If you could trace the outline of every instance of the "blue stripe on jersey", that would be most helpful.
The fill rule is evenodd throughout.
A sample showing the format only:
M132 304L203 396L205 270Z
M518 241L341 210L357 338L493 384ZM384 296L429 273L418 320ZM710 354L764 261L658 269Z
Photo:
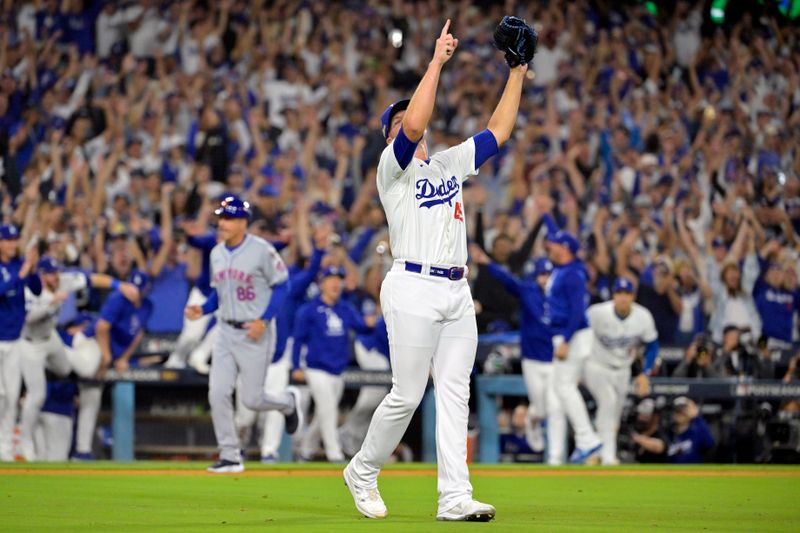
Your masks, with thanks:
M419 142L413 142L407 138L401 126L396 138L393 140L392 144L395 157L401 169L405 170L412 160Z
M493 134L488 128L473 137L475 148L475 169L477 169L487 160L499 152L499 148L496 139Z

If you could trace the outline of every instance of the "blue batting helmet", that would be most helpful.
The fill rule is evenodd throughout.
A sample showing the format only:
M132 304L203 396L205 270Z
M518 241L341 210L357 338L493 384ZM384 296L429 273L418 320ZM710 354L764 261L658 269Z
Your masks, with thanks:
M635 293L635 288L634 283L629 279L625 277L618 277L613 286L613 293L622 292Z
M534 269L533 273L535 277L541 274L548 274L552 272L554 268L553 264L548 258L544 257L540 257L535 260L534 265Z
M382 114L380 118L381 120L382 132L385 138L388 138L392 119L395 114L408 108L410 101L409 99L405 99L396 102L388 106Z
M151 281L151 277L147 273L143 271L138 269L134 269L130 274L128 278L128 282L133 284L138 288L140 292L146 292L146 289L148 289Z
M247 202L242 200L235 196L227 196L220 202L220 207L215 210L215 214L221 217L234 218L249 218L250 214L250 204Z
M343 267L333 266L329 266L320 273L320 279L322 279L331 276L336 276L342 278L346 278L346 272Z

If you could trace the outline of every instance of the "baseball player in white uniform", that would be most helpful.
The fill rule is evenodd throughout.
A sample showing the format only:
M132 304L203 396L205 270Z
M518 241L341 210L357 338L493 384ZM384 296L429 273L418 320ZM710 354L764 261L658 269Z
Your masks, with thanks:
M387 326L393 382L392 388L375 412L362 447L342 473L359 512L370 518L385 518L388 512L377 488L377 476L405 432L411 418L423 396L430 374L435 384L437 418L438 520L492 520L496 508L473 499L466 458L469 380L477 348L477 328L471 292L466 278L467 242L461 185L509 138L516 120L527 64L511 69L501 98L484 131L451 148L430 156L424 135L433 111L440 72L459 43L449 32L449 19L436 40L434 55L411 100L403 100L389 106L380 117L387 145L380 158L376 184L388 221L394 264L381 287L381 305Z
M215 212L219 217L219 242L211 252L211 285L214 289L204 304L187 306L185 314L190 319L195 320L218 309L219 330L212 354L212 363L209 378L209 398L214 429L220 451L219 461L207 469L215 473L235 473L244 471L234 417L233 394L237 378L241 377L240 393L245 406L255 411L278 410L286 416L286 431L292 435L302 423L298 391L290 386L282 395L271 394L264 390L265 377L275 349L275 317L289 290L287 269L281 257L270 243L247 232L247 226L250 213L249 204L233 196L225 198Z
M626 278L617 278L613 288L613 300L588 307L587 314L592 334L592 348L584 372L584 382L594 398L597 405L595 425L603 446L600 452L602 464L607 465L618 464L617 453L617 436L623 407L630 385L631 369L638 347L645 346L643 372L636 377L635 382L638 394L646 394L649 389L649 374L658 355L657 332L652 314L644 307L634 302L635 290L633 282Z
M59 264L54 258L46 256L40 259L37 267L43 286L40 295L35 295L29 288L25 290L26 308L26 320L20 343L21 359L20 363L22 376L26 389L26 397L21 414L20 429L22 456L29 461L36 460L33 434L47 390L45 368L64 378L73 369L61 338L55 330L62 304L70 294L89 287L101 289L118 288L128 299L133 300L138 297L138 290L133 284L120 282L105 274L90 274L82 272L62 272Z

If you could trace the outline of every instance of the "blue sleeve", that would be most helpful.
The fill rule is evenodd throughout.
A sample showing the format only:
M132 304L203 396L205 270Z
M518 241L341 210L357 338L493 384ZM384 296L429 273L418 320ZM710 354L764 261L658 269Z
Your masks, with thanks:
M217 310L219 305L218 294L216 290L212 290L206 300L201 307L204 315L209 314Z
M648 343L647 344L645 350L645 358L643 370L648 376L651 372L657 358L659 350L659 344L657 339Z
M26 277L25 282L27 286L31 291L35 295L40 295L42 290L42 285L40 276L37 274L30 274Z
M308 267L291 277L291 283L289 295L293 297L297 297L305 293L310 285L316 277L321 266L322 260L325 254L325 250L319 249L314 249Z
M207 235L195 236L189 236L187 239L187 243L192 247L207 251L211 250L216 246L217 242L216 236L212 234L205 234Z
M361 233L353 246L350 250L349 255L350 259L357 264L360 263L366 248L369 244L375 234L375 230L373 227L369 226Z
M565 341L569 342L574 333L580 329L585 322L585 296L586 290L584 282L581 276L573 274L563 279L568 289L569 315L567 324L563 333Z
M293 339L292 364L292 368L295 369L300 368L300 358L302 347L307 343L310 319L308 310L312 308L306 306L302 306L296 318L292 335Z
M275 249L279 252L284 249L288 246L288 243L284 241L275 241L269 240L270 244L272 244Z
M543 221L547 227L548 234L551 235L557 233L561 229L549 213L545 213L542 218Z
M401 126L397 136L392 142L393 149L395 157L401 169L405 170L413 158L414 154L419 143L419 141L413 142L407 138Z
M343 309L346 314L346 320L350 328L360 334L368 334L374 330L366 324L363 318L354 305L348 302L343 302Z
M113 325L114 323L118 322L123 310L123 306L126 301L120 292L113 292L101 308L99 319L103 320Z
M477 169L487 160L495 155L500 151L495 137L489 129L486 129L475 135L473 139L475 146L475 169Z
M714 446L715 440L706 422L701 416L697 416L691 423L695 427L698 440L699 448L704 451L708 450Z
M495 263L491 263L487 265L488 272L505 287L507 291L515 296L520 297L521 295L521 284L518 279L509 273L502 267Z
M270 320L274 318L280 308L283 304L289 292L292 283L287 279L286 281L272 286L272 295L265 311L261 317L265 320Z

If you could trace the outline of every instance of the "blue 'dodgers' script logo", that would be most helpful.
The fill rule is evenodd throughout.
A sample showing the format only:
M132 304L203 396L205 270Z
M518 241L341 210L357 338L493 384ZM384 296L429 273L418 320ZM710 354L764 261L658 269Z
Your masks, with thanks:
M435 185L427 178L416 181L416 200L426 200L421 202L419 207L425 207L429 208L438 205L446 203L452 207L452 200L458 193L460 189L460 185L456 177L452 176L450 179L441 181L440 185Z

